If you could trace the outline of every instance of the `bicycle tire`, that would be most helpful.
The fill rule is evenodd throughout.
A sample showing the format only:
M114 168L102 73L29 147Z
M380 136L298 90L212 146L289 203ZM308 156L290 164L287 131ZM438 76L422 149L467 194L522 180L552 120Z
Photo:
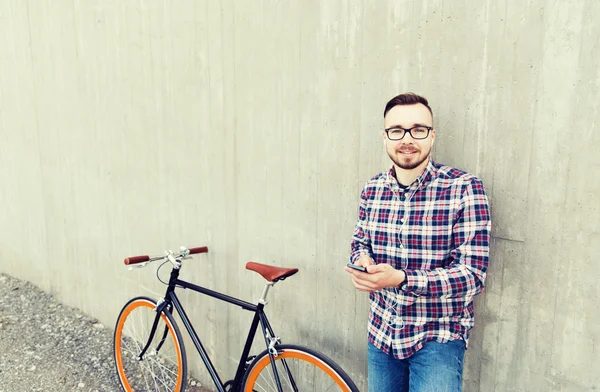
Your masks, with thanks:
M278 355L274 357L283 392L298 390L305 392L313 391L318 392L329 391L358 392L358 388L351 379L334 361L322 354L306 347L285 344L287 345L275 345ZM258 355L246 370L240 391L247 392L271 390L278 391L272 370L268 349Z
M136 360L148 339L156 314L155 310L157 303L153 299L146 297L135 297L128 302L121 311L116 323L114 337L114 357L119 380L124 391L157 391L184 392L186 387L187 367L186 354L183 339L171 313L165 309L162 313L152 342L141 361ZM164 342L160 344L164 336ZM157 353L156 347L160 347Z

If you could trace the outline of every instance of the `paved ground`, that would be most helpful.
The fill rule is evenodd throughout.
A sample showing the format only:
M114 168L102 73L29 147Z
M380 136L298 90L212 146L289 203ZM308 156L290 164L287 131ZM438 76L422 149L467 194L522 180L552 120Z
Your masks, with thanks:
M0 273L0 392L42 391L47 392L75 391L98 392L121 391L114 369L112 346L112 327L107 328L94 319L78 310L62 305L53 297L31 284ZM196 387L187 389L190 392L202 392L207 390Z

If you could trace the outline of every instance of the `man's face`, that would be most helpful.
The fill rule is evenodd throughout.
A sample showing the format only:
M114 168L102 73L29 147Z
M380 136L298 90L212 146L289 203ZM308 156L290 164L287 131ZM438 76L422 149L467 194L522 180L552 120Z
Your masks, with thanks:
M383 137L385 141L387 154L397 167L404 170L423 169L427 164L427 160L430 154L433 141L435 137L435 130L431 130L426 138L421 140L414 139L408 131L401 140L390 140L384 130ZM432 116L426 106L419 103L411 105L398 105L389 110L384 119L384 125L385 129L399 127L407 129L419 126L428 127L432 127L433 123Z

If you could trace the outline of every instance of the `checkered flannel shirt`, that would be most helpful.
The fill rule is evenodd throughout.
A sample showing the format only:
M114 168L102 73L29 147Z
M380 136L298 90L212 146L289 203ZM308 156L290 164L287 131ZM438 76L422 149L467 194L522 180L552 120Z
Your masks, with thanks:
M406 189L401 188L395 178L394 168L380 174L368 181L361 193L358 217L352 240L350 261L355 262L363 254L369 254L377 264L384 263L405 271L407 280L396 288L387 288L370 293L370 308L368 332L369 341L386 353L391 352L397 358L407 358L423 347L424 343L431 340L442 342L461 339L468 343L469 330L474 326L473 297L483 289L488 263L491 224L487 198L481 181L471 174L430 161L423 173Z

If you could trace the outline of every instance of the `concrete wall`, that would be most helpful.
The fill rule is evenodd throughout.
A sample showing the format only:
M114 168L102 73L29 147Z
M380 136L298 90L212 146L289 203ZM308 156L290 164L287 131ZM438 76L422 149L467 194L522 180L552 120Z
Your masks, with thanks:
M484 180L492 203L494 221L492 255L486 293L477 299L477 324L467 353L465 391L587 391L600 389L599 224L599 121L600 54L598 25L600 1L557 1L232 1L0 0L0 205L0 271L25 278L111 325L126 299L136 294L160 295L153 268L128 272L120 260L126 255L162 253L163 249L207 244L212 252L185 266L184 277L241 298L257 299L263 286L261 277L242 268L247 260L301 268L301 273L275 287L268 309L273 325L285 341L309 345L335 358L365 388L367 298L353 289L343 270L356 213L359 190L367 179L389 165L381 147L382 108L389 97L412 90L428 97L436 113L436 160L474 172ZM184 293L184 300L220 370L230 372L245 338L239 329L251 320L243 311Z

